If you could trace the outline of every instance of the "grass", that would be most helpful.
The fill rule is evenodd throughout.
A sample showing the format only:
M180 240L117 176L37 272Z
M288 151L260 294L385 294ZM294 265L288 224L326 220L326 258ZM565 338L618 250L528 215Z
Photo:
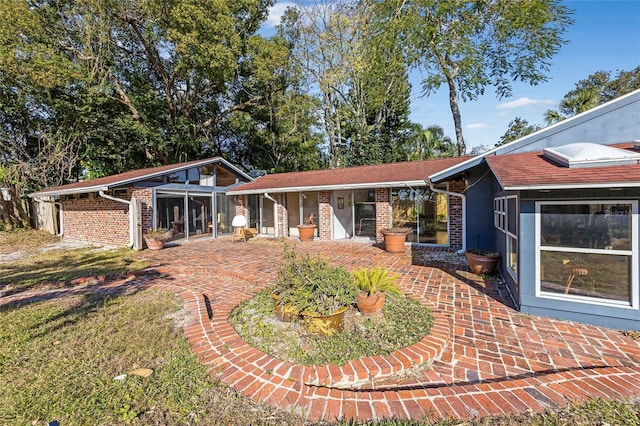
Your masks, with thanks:
M213 379L190 351L181 328L181 304L172 295L145 289L132 295L96 293L92 295L52 300L24 305L7 305L0 307L0 425L45 425L54 418L62 425L123 424L144 425L241 425L304 425L300 418L253 402ZM497 425L617 425L640 424L640 403L636 401L595 399L585 403L543 413L483 418L465 422L448 420L429 422L391 420L379 422L338 422L340 426ZM58 241L55 237L35 231L0 232L0 255L20 250L32 254L38 253L42 245ZM147 378L129 375L121 382L112 379L137 367L153 368L153 374ZM80 276L75 264L59 263L57 269L67 269L70 276ZM33 273L33 282L46 281L46 276ZM3 281L7 265L14 262L1 264Z
M8 254L13 252L20 251L30 252L31 253L39 251L42 247L48 244L52 244L58 242L59 238L47 232L43 231L18 229L11 231L0 231L0 255Z
M30 290L40 284L70 281L74 279L141 269L147 267L147 263L133 258L133 251L128 249L106 250L91 248L84 248L69 250L54 249L45 251L39 250L43 245L42 241L49 243L55 243L58 239L49 234L35 231L14 231L12 232L0 232L0 246L6 252L9 248L14 253L19 251L23 254L17 259L2 263L2 273L0 277L0 290L7 290L13 293Z
M328 363L342 365L348 360L377 355L384 355L417 342L430 331L433 321L431 310L411 298L391 294L387 294L382 316L367 317L356 314L355 308L351 307L347 314L343 331L327 337L320 337L309 335L304 331L301 321L286 323L277 320L272 312L271 288L258 293L255 297L244 302L233 311L230 317L231 322L242 337L257 348L278 358L305 365L319 365Z
M295 424L295 417L254 403L215 381L192 353L178 325L180 304L171 294L147 290L126 296L101 293L86 296L48 301L17 308L0 307L0 425L44 424L55 419L63 425L118 424L199 424L215 425L238 424L267 424ZM120 381L113 378L139 367L150 368L154 373L147 378L131 375Z

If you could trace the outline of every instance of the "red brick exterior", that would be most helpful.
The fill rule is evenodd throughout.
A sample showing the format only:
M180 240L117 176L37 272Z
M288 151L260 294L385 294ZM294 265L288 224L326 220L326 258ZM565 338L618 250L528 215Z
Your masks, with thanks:
M275 216L277 224L277 229L276 233L277 237L283 237L288 235L288 216L286 206L285 208L284 203L285 193L277 193L271 195L275 201L275 210L276 208Z
M460 197L452 196L448 196L449 222L449 247L457 249L462 248L463 229L462 212L462 200ZM465 185L463 181L452 181L448 183L448 191L459 193L463 193L465 189Z
M144 235L148 229L152 228L153 220L152 197L152 190L148 188L133 188L132 198L140 199L141 203L142 227L142 235Z
M81 241L107 246L124 247L130 243L129 230L129 205L101 197L96 192L87 198L62 201L62 212L64 228L63 239L71 241ZM449 247L454 248L462 248L462 202L460 197L449 196ZM379 187L376 191L376 242L384 241L380 230L392 226L389 189ZM332 232L333 210L331 204L331 191L319 191L319 202L318 236L320 240L329 240L333 238ZM152 190L147 188L129 188L126 194L118 197L129 201L133 198L141 199L142 231L143 235L153 224L152 197ZM278 237L288 236L288 217L283 193L277 193L272 195L276 201L277 233ZM236 213L249 217L249 196L235 196ZM462 181L451 181L449 185L448 191L462 193L465 187Z
M375 195L376 209L376 242L381 242L384 240L381 230L392 226L391 210L389 188L378 188Z
M376 193L376 242L383 242L381 230L392 226L392 220L390 198L390 190L386 188L377 188ZM462 202L460 197L448 196L449 218L449 247L454 248L462 248ZM323 240L330 240L334 237L332 233L333 213L331 202L332 191L319 191L319 199L318 239ZM278 222L278 237L288 236L287 230L289 229L287 209L283 204L285 194L276 192L273 196L277 202L276 206ZM249 218L249 196L236 196L236 212ZM463 182L459 181L449 182L448 191L462 193L465 187Z
M333 212L331 204L331 195L332 191L320 191L318 199L319 205L319 218L318 222L319 232L319 240L332 240L332 216Z
M105 246L124 247L130 244L130 208L128 204L104 198L97 193L90 193L88 198L76 199L63 199L62 204L63 240L72 241L81 241ZM129 201L133 198L139 198L142 202L142 228L143 234L152 225L151 189L128 188L126 195L121 194L117 197Z

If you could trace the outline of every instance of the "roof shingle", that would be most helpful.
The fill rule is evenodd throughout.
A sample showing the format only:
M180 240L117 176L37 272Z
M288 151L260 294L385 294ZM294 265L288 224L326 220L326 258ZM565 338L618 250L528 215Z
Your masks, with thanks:
M305 189L303 188L315 189L319 188L328 189L339 186L387 184L422 181L432 174L467 160L469 157L446 158L417 161L392 163L345 168L272 174L261 177L252 182L247 183L231 190L229 193L262 192Z
M542 187L547 188L560 188L570 186L578 186L583 187L607 185L615 186L619 185L640 184L640 164L597 167L573 168L564 167L545 158L542 151L494 156L487 156L486 160L497 179L504 189L521 189ZM623 149L633 149L632 143L614 145Z

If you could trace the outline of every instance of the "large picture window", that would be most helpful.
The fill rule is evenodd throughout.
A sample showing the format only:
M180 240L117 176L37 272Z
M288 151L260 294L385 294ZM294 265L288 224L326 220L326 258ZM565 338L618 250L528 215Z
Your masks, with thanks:
M616 304L637 306L637 260L635 259L637 250L637 202L621 201L592 201L588 202L537 202L537 228L538 292L541 296L561 297L593 303Z
M448 245L448 199L446 194L432 192L428 189L397 188L392 190L391 197L393 219L392 223L394 227L407 227L413 230L406 241L421 243L444 245Z

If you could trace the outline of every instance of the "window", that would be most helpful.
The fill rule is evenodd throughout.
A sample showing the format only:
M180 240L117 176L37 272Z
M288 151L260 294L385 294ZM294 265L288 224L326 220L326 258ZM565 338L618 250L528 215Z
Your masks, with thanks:
M392 214L392 227L406 227L411 228L413 232L406 239L411 242L444 245L448 245L448 199L446 194L432 192L428 189L394 188L391 192Z
M517 277L518 265L518 202L517 196L503 196L494 198L494 226L505 234L506 248L507 257L506 260L508 270Z
M584 302L633 306L637 305L637 276L636 258L637 246L637 201L588 201L586 202L537 202L536 207L536 231L539 274L537 291L540 296L560 297Z

